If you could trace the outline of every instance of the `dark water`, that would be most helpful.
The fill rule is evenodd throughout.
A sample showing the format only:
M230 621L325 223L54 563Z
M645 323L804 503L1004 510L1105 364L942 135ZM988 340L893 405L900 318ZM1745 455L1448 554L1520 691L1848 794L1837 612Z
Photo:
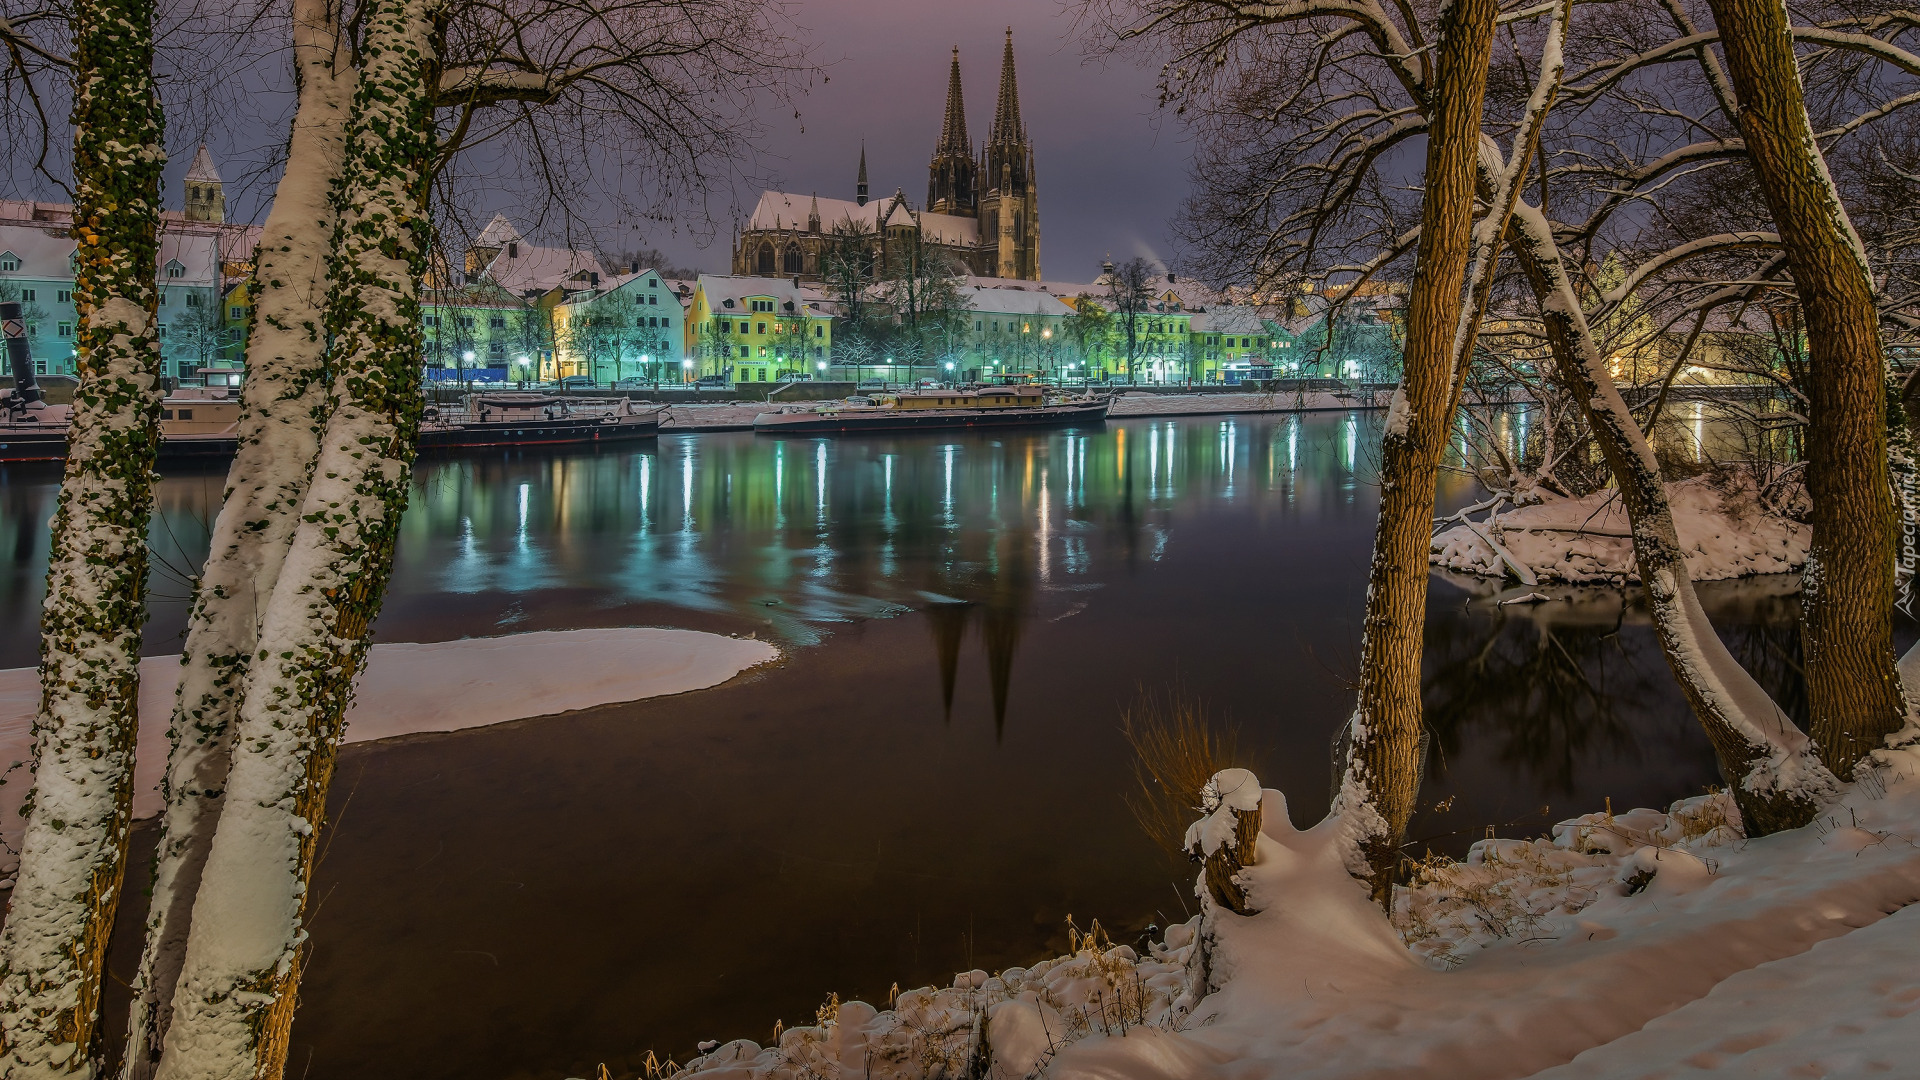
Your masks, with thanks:
M1367 413L1117 422L1084 432L816 440L727 435L663 438L655 449L615 455L531 456L435 463L420 471L378 637L399 642L602 625L667 625L758 634L788 646L786 662L710 691L479 730L350 747L343 753L313 895L313 954L295 1027L292 1077L518 1078L632 1074L649 1048L683 1057L700 1037L767 1037L775 1020L803 1021L830 991L871 999L966 969L1031 962L1063 945L1065 920L1099 918L1119 935L1186 915L1191 873L1148 840L1123 802L1133 776L1117 717L1141 695L1181 689L1240 730L1265 783L1285 790L1302 825L1320 816L1331 776L1329 741L1347 712L1374 511ZM1489 586L1435 578L1425 667L1434 750L1414 836L1451 851L1495 828L1509 836L1602 804L1661 804L1716 783L1711 754L1674 688L1641 609L1604 590L1540 607L1499 607ZM56 476L0 471L0 536L13 544L0 579L0 667L30 664ZM150 652L177 651L190 570L203 555L221 475L172 474L160 487ZM1754 581L1702 589L1723 635L1780 696L1793 700L1794 604L1788 582ZM124 910L114 966L128 968L138 913ZM144 882L148 830L130 879Z

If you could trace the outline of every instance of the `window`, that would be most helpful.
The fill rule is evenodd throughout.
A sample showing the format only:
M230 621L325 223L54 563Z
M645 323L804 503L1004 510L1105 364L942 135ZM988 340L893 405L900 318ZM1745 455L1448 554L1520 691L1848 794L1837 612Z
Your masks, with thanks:
M656 295L651 295L647 297L646 302L650 305L657 306L659 302L659 297Z
M489 329L506 329L506 321L504 316L493 316L489 318Z
M240 306L231 306L229 309L229 318L232 320L239 320L244 318L245 312L244 307Z
M974 328L975 332L981 332L983 328L983 322L980 320L976 320Z
M725 334L730 334L732 330L732 325L730 320L723 320L718 323L719 332Z
M816 339L824 336L824 327L817 324L814 328L814 332Z
M817 358L823 357L824 353L823 347L815 346L813 350L813 355Z
M0 272L17 272L20 268L19 256L10 251L0 252Z
M1240 343L1242 348L1246 348L1251 347L1251 339L1243 337Z
M517 259L519 256L518 243L510 242L507 246L507 257L510 259Z
M768 242L764 242L759 245L755 260L756 274L769 277L775 273L775 251L773 245Z
M189 307L196 307L201 306L201 298L199 294L195 293L189 293L186 297L186 302Z
M763 335L767 332L767 324L764 322L757 323L755 333Z
M758 381L767 381L768 373L767 368L760 368L758 374Z
M179 420L193 420L193 410L189 409L181 409L176 413Z
M786 247L783 258L783 270L786 274L793 275L803 273L803 264L801 251L798 245L790 242Z
M659 287L659 283L657 279L649 279L647 284L649 289L656 289Z
M170 260L165 267L165 276L170 279L177 279L184 276L184 265L176 260Z
M758 349L758 355L763 359L767 354L767 346L760 346Z
M739 347L739 354L743 359L749 356L749 347L744 345Z
M70 322L60 322L57 326L57 332L59 337L64 339L73 337L73 324Z
M37 375L45 375L49 373L48 368L48 360L35 358L34 363L34 370Z
M423 318L423 324L428 327L438 327L440 324L440 317L435 315L425 315Z
M72 303L72 290L57 290L57 297L59 303Z
M474 319L470 316L460 316L458 319L458 324L461 329L474 329Z
M36 290L30 289L22 289L21 294L23 303L30 303L35 301L37 296Z
M646 321L649 328L656 328L659 320L653 317L648 317Z
M166 324L162 323L157 325L157 339L164 340L167 336L167 328Z
M488 353L490 358L497 359L505 358L505 349L504 344L498 342L494 342L489 345Z

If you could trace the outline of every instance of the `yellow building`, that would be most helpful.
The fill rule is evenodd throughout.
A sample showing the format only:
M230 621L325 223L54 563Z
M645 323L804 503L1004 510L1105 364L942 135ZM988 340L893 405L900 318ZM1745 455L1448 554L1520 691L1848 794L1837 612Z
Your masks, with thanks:
M832 317L817 291L796 285L791 278L699 276L686 322L687 376L722 376L730 383L773 382L794 371L814 374L824 370L831 357Z

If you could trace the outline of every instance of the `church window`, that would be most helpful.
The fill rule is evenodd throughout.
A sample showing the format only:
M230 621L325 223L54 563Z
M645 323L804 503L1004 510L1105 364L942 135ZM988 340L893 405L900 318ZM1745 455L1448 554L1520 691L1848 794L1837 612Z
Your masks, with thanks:
M759 246L756 256L756 274L769 276L775 273L775 254L773 245L769 242L763 242Z
M799 274L803 272L803 263L801 251L797 244L789 243L785 249L783 263L783 271L788 274Z

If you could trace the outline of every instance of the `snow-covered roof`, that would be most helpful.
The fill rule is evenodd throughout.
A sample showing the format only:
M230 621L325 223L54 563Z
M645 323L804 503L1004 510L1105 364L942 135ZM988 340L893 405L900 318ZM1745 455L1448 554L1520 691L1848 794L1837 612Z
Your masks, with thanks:
M749 298L772 298L780 312L788 311L787 304L792 303L794 312L810 308L814 314L820 314L819 303L823 296L817 290L795 285L791 278L703 275L698 280L698 289L706 295L709 307L717 312L735 312L751 310L742 302Z
M807 229L811 212L817 201L822 231L829 232L838 224L848 222L864 225L877 233L887 225L879 215L892 210L891 223L902 223L900 212L893 197L870 200L864 207L854 201L771 191L764 191L747 223L748 230ZM924 212L916 214L923 240L944 245L972 247L978 242L979 225L976 219Z
M1265 324L1259 312L1253 307L1234 305L1208 307L1204 312L1195 313L1190 323L1191 332L1199 333L1248 334L1265 333Z
M207 234L184 234L168 231L162 233L159 246L158 263L163 270L158 284L162 286L191 286L210 287L217 286L221 279L220 245L216 236ZM181 266L179 277L168 276L163 269L176 262Z
M594 253L560 248L544 247L518 242L511 250L503 240L499 252L483 271L483 277L520 295L543 292L556 288L585 288L597 274L603 283L612 277Z
M228 249L237 245L233 237L249 235L242 230L189 230L166 228L162 231L156 264L161 270L159 285L215 286L221 283L223 260L236 261L236 255ZM71 280L73 276L71 257L77 245L62 229L41 226L0 223L0 252L12 251L18 258L21 267L7 277L49 280ZM164 270L171 262L179 262L182 271L178 277L168 277Z
M478 247L500 247L509 242L520 241L524 237L504 214L496 213L489 223L474 239L473 244Z
M1064 316L1074 314L1076 309L1060 299L1041 291L1004 289L967 285L957 290L961 305L966 311L984 313L1041 316Z
M195 182L221 183L221 178L205 143L199 145L184 180Z

